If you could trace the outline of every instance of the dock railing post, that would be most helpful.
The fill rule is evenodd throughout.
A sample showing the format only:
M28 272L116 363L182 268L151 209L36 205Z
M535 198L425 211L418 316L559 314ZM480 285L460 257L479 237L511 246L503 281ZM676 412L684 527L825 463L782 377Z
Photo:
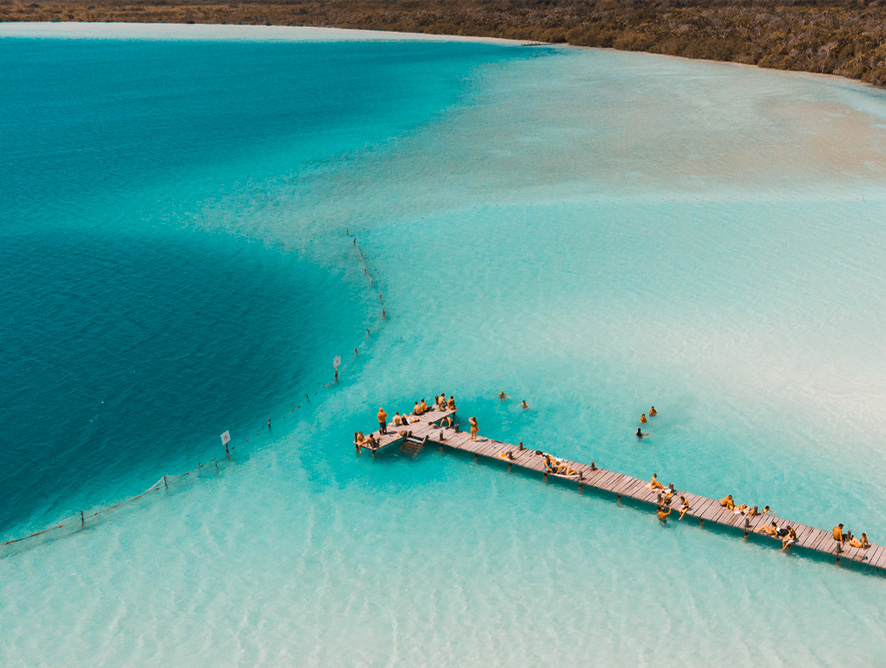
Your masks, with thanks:
M519 450L524 450L524 448L523 441L519 441L519 445L518 446Z

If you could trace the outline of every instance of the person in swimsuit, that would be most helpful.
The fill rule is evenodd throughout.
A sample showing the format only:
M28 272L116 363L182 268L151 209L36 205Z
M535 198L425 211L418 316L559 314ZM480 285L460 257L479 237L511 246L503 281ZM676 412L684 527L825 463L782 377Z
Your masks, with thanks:
M640 422L643 424L647 423L647 419L645 414L642 414L641 417Z
M451 394L447 404L449 410L455 410L456 406L455 407L454 396L452 395Z
M777 525L774 520L771 525L764 525L759 527L754 531L757 533L764 533L769 536L773 537L777 535L778 531Z
M652 416L656 416L657 414L657 412L653 405L649 411L650 418Z
M402 419L399 413L400 412L395 412L395 414L392 420L392 424L395 426L401 426L402 424Z
M861 545L862 549L868 549L871 545L866 535L867 534L863 532L861 538Z
M795 530L791 527L789 527L787 533L782 540L783 548L782 546L781 551L785 551L790 545L796 542L797 536Z
M678 520L682 520L685 514L689 511L690 507L688 501L686 501L684 497L680 497L681 502L680 507L680 515Z
M417 400L414 404L413 413L415 415L421 415L421 408Z
M839 525L834 527L832 532L834 540L840 543L840 547L843 548L844 544L844 538L842 529L844 525L841 522Z
M426 399L422 399L420 405L423 414L428 411L429 408L425 400Z
M758 508L759 507L755 505L754 507L750 509L747 513L749 517L754 517L760 514Z
M664 485L658 481L656 472L652 476L651 481L649 487L653 490L664 490Z
M672 512L672 508L667 508L667 512L664 511L664 506L659 505L657 512L657 516L659 520L662 524L666 524L666 519L668 515Z
M508 398L511 398L504 391L500 391L500 393L496 395L501 401L503 401Z
M522 400L521 405L522 408L524 409L528 409L529 407L527 402L525 401L527 400Z
M735 506L733 497L730 493L720 501L720 505L730 510L734 510Z
M476 417L472 417L469 419L470 427L470 440L475 442L478 432L478 423Z
M638 429L636 433L637 439L641 439L645 436L649 436L649 433L643 433L641 429L641 428L638 427Z

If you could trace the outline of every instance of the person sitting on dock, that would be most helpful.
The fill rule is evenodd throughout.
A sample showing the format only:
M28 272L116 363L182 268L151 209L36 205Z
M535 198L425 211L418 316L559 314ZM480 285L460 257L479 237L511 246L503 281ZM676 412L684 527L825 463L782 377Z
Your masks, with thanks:
M469 420L470 426L470 441L476 441L477 436L478 432L478 423L476 417L472 416Z
M379 430L380 434L386 434L387 420L387 415L382 407L380 408L377 416L379 424Z
M776 523L773 519L772 525L762 525L756 529L755 528L755 533L764 533L769 536L773 537L777 536L778 532L778 528Z
M442 410L445 410L446 406L446 399L445 392L438 397L436 399L436 403L438 407Z
M832 532L834 540L840 543L841 550L844 545L844 538L842 529L844 525L841 522L839 525L834 527Z
M441 425L445 424L447 428L452 428L453 423L453 419L451 415L447 415L446 417L441 420Z
M413 414L419 417L422 413L421 407L420 405L418 401L414 402Z
M503 390L495 396L498 398L502 401L503 401L510 398L509 394L508 396Z
M355 445L362 447L366 442L366 438L362 431L358 431L355 435Z
M690 505L682 495L680 498L681 503L680 506L680 515L678 520L682 520L686 513L690 510Z
M454 410L457 408L456 407L453 394L452 396L451 394L447 403L447 406L449 410Z
M863 532L861 538L861 547L862 549L867 550L870 546L871 545L866 535L867 534Z
M734 510L735 506L733 496L730 494L720 500L720 505L730 510Z
M657 414L657 412L653 405L650 409L649 411L649 415L650 417L658 415Z
M649 488L652 490L664 490L665 488L663 484L657 479L657 473L653 473L650 483Z
M643 433L641 429L641 428L638 427L636 434L636 435L638 439L642 439L645 435L647 437L651 434L647 433Z
M424 398L423 398L420 403L421 411L422 409L422 414L428 412L429 408Z
M400 412L395 412L395 414L392 420L392 424L395 426L401 426L402 424L402 419L399 413Z
M758 506L755 505L754 507L750 509L747 513L748 517L754 517L759 515L760 513L758 509Z
M789 527L787 531L786 535L783 536L782 541L783 546L780 551L785 551L789 546L797 541L797 536L795 531L793 527Z
M852 547L857 548L861 548L862 546L862 542L857 537L853 536L852 537L848 539L847 543Z
M645 414L642 414L640 420L640 421L642 424L646 424L647 423L647 419Z
M366 440L365 445L371 449L375 449L378 447L379 443L375 438L373 434L370 434Z

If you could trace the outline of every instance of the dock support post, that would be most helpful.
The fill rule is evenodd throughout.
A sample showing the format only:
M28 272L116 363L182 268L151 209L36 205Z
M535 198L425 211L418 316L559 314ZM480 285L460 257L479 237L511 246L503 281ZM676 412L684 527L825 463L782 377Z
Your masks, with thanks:
M512 463L509 462L508 467L508 472L511 472L512 468Z
M476 453L474 453L474 460L475 462L478 461L478 454Z
M621 501L621 494L617 494L617 502L620 503Z
M167 477L164 474L163 480L164 482L164 486L168 489Z
M372 456L374 460L376 457L376 451L374 448L372 451Z
M703 527L704 525L704 520L700 518L700 527Z
M580 494L583 493L583 483L579 483L578 489Z
M548 475L546 472L543 477L543 482L547 483L548 481Z
M85 520L84 513L81 509L81 524L82 526L85 525Z

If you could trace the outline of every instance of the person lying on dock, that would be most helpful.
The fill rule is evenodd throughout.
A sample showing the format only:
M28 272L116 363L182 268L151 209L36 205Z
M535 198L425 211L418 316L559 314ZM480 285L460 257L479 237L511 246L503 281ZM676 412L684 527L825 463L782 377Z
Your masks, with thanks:
M768 536L773 537L777 536L778 532L778 528L776 523L773 519L772 525L762 525L756 529L755 528L755 533L764 533Z
M641 429L641 428L638 427L638 431L637 429L636 435L638 439L642 439L644 436L647 437L651 434L647 433L643 433Z
M767 505L768 506L765 506L763 510L763 514L777 515L778 514L774 511Z
M834 527L832 532L834 540L840 543L841 550L843 548L844 542L844 538L842 529L844 525L841 522L839 525Z
M649 415L650 417L658 415L657 414L657 412L653 405L650 409L649 411Z
M786 535L783 536L782 541L783 546L780 551L785 551L789 546L797 541L797 536L795 530L790 526L787 531Z
M665 488L663 484L657 480L657 473L653 473L649 486L650 489L655 490L664 490Z
M748 506L746 504L742 504L739 506L737 506L733 508L734 513L739 514L747 514L748 510Z
M498 398L502 401L511 397L504 392L505 391L499 391L501 392L494 396Z
M678 520L682 520L686 513L690 510L690 506L688 502L681 495L680 500L681 501L680 508L680 515Z
M730 494L720 500L720 505L730 510L734 510L735 506L733 496Z

